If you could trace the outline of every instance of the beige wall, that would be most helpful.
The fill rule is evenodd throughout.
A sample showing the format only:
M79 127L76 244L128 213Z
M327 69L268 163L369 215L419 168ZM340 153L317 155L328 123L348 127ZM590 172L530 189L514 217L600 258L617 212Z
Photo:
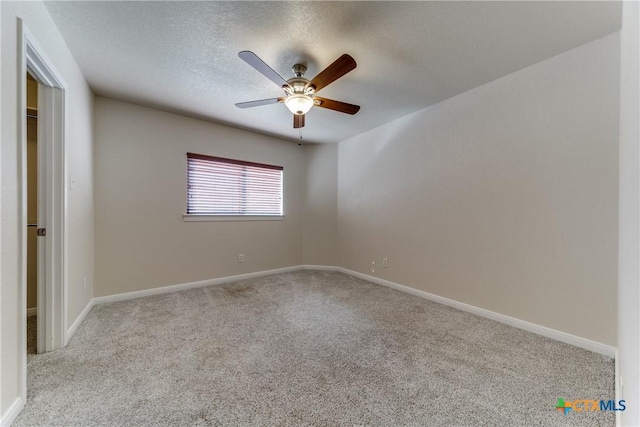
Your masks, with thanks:
M640 426L640 407L634 403L640 395L640 183L640 127L639 123L640 111L639 99L640 95L640 28L640 7L638 2L623 2L623 22L621 34L620 129L620 159L619 248L618 329L618 363L619 373L624 385L621 399L626 399L629 404L622 414L622 421L625 426Z
M66 84L66 147L65 158L67 171L76 177L76 188L67 194L68 222L66 241L67 246L66 287L68 306L67 328L71 325L92 297L93 259L93 240L92 125L93 95L42 2L15 2L1 1L0 5L1 11L1 77L2 109L0 119L1 143L0 181L2 186L0 201L0 228L2 232L0 247L0 384L0 416L5 417L12 405L18 404L25 391L19 375L19 367L25 350L19 347L21 318L18 309L24 302L19 299L18 285L20 276L20 269L18 233L20 192L19 181L17 114L25 114L17 108L17 25L17 18L21 17L40 46ZM88 277L89 290L82 292L82 277Z
M305 146L305 161L306 181L303 229L303 264L312 265L327 265L334 266L339 264L337 248L337 184L338 148L337 144L311 144Z
M297 265L301 264L301 236L304 184L304 149L296 144L228 127L105 98L96 98L96 176L96 296L100 296ZM285 220L277 221L186 222L182 219L186 209L186 152L191 152L284 166ZM245 254L245 263L238 263L238 253Z
M65 132L67 175L67 206L66 237L67 263L66 280L68 307L66 325L67 331L86 307L94 296L94 167L93 159L94 141L93 131L94 125L94 95L86 85L72 96L67 95L67 116ZM82 289L86 277L86 290ZM74 182L71 190L71 181Z
M613 34L462 94L434 106L340 143L338 179L338 232L342 266L431 293L606 344L616 345L617 223L619 34ZM389 269L378 267L385 256L389 259ZM378 264L374 274L370 268L372 259Z

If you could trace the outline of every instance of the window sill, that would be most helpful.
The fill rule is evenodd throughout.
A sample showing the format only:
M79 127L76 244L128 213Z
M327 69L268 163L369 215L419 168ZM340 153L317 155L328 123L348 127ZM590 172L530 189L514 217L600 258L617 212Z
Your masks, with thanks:
M224 222L247 221L280 221L285 219L285 216L273 215L248 216L240 215L191 215L185 214L182 219L186 222Z

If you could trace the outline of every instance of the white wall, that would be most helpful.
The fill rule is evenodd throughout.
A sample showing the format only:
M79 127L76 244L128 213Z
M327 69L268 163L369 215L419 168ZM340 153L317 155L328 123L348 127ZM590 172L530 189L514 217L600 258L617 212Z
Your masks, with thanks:
M12 307L8 307L9 315L7 316L4 309L5 287L6 286L2 276L4 255L3 257L2 244L0 243L0 423L12 415L8 413L15 399L20 397L20 391L14 391L18 384L9 382L18 379L6 379L5 376L10 369L17 370L16 363L12 360L5 360L4 354L9 352L14 342L15 326L7 327L1 326L11 324L11 319L15 319L17 315ZM2 165L3 128L2 124L3 110L1 101L3 98L2 82L3 74L4 55L0 38L0 165ZM3 241L2 229L3 219L2 199L1 195L4 191L4 185L2 179L2 173L0 173L0 241ZM2 21L2 6L0 2L0 36L2 33L3 28ZM6 392L2 385L5 381L9 381ZM8 396L4 395L8 392Z
M325 265L334 266L339 264L337 248L337 210L338 144L311 144L304 147L305 151L305 168L306 174L305 205L303 225L303 264L312 265Z
M13 405L19 405L24 392L23 385L19 376L19 366L24 349L20 348L19 325L25 320L18 316L18 308L23 302L19 301L18 282L19 275L18 241L19 207L18 154L19 146L16 114L22 114L17 105L18 76L17 71L17 18L21 17L66 84L66 148L65 158L68 170L76 178L76 188L67 194L68 216L67 245L68 257L66 290L68 294L69 312L67 326L71 325L93 296L91 286L93 275L93 238L92 125L93 95L65 43L41 2L4 2L0 3L2 12L1 37L2 62L1 67L2 108L1 113L1 169L0 226L2 230L0 261L0 332L2 348L0 366L1 383L0 416L4 420ZM89 290L82 292L82 276L89 279Z
M414 288L613 346L616 342L617 222L619 37L617 33L559 55L339 144L338 217L338 237L342 266ZM389 269L379 268L383 257L389 258ZM376 273L371 272L371 260L376 261Z
M68 330L92 299L94 295L94 156L94 95L86 84L82 89L82 93L67 95L67 123L65 134L67 149L66 157L67 167L67 179L73 179L73 190L67 185L67 219L66 223L67 237L66 255L68 262L66 275L68 298L68 307L66 323ZM83 278L86 278L87 289L83 291ZM83 77L78 73L78 79Z
M628 403L627 409L622 415L623 425L634 426L640 425L640 410L637 399L640 395L640 315L640 173L640 129L639 125L640 113L639 101L640 93L639 40L640 8L637 2L623 2L623 23L621 33L620 126L619 181L619 277L618 300L618 336L619 374L624 384L622 399L626 399Z
M301 234L304 186L304 149L293 143L212 123L99 97L96 101L95 153L96 235L96 297L296 265L302 262ZM186 222L182 218L186 210L186 152L197 153L284 166L285 220L279 221ZM238 263L238 253L245 253L245 263Z

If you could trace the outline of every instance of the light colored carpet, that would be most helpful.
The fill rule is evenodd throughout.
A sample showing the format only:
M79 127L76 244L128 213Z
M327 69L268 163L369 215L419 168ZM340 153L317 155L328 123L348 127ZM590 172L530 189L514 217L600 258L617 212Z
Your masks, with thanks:
M114 426L201 425L450 425L488 426L541 425L615 425L613 412L563 414L554 409L557 399L612 399L614 395L614 363L609 358L339 273L302 271L233 283L95 306L65 350L28 357L28 404L14 425Z

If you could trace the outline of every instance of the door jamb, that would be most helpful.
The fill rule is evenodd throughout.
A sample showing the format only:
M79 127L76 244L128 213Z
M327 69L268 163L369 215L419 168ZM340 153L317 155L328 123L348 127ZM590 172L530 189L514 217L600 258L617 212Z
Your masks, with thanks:
M65 179L66 174L65 153L65 114L66 106L64 98L66 85L33 35L27 28L22 19L18 18L17 22L18 56L17 128L18 158L18 191L19 203L18 252L20 269L18 274L19 296L18 318L20 322L20 330L18 364L22 400L26 403L26 375L27 371L26 350L26 304L27 234L27 214L26 95L26 75L28 70L45 91L48 106L41 106L53 110L44 115L49 117L43 125L47 127L42 134L46 135L45 141L38 141L46 150L47 207L46 220L48 253L46 258L48 276L43 289L37 289L40 295L43 291L47 297L46 307L40 307L40 297L38 302L40 310L44 311L45 351L62 348L66 343L66 317L67 305L65 277L67 268L66 243L66 209L67 205Z

